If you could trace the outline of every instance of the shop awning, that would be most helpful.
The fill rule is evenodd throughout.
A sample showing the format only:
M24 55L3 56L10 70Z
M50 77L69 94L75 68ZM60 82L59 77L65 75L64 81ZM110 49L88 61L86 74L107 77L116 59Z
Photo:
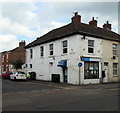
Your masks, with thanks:
M59 61L57 66L60 67L67 67L67 60L63 60Z

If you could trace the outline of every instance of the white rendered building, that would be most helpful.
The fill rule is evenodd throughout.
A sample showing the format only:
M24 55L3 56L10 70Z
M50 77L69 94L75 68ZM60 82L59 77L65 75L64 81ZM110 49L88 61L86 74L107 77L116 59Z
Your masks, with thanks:
M36 74L36 78L37 80L41 80L52 81L52 75L55 74L59 74L60 78L60 82L64 82L66 83L79 85L80 84L100 83L102 79L102 72L103 68L102 65L104 61L103 60L103 40L108 40L120 41L117 36L119 36L115 33L111 33L110 36L109 34L110 30L105 30L107 29L97 27L97 21L93 19L87 24L81 23L81 16L76 13L75 12L75 16L72 18L72 22L69 24L57 29L55 29L49 32L41 37L37 38L37 39L26 46L26 72L35 72ZM109 39L107 35L109 35L110 38L111 39ZM114 39L112 39L112 36L114 36Z

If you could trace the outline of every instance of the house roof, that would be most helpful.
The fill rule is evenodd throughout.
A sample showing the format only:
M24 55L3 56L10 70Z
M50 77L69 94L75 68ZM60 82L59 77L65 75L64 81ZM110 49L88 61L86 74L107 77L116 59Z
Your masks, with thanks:
M112 31L105 29L101 28L86 24L82 23L75 22L71 22L70 24L64 26L53 30L49 32L41 37L38 38L34 41L28 44L25 48L28 48L39 45L40 44L46 43L52 41L56 40L69 36L77 34L79 34L87 36L92 36L97 38L109 40L116 41L120 42L120 35Z

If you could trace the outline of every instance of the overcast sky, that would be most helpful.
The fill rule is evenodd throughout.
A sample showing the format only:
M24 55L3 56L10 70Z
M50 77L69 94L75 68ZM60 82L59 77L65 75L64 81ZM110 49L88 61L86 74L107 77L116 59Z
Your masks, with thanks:
M0 52L10 50L16 47L18 47L19 41L24 40L25 40L27 44L31 42L37 38L38 37L43 35L49 31L53 29L57 28L70 23L74 12L78 12L81 16L82 20L82 23L84 23L88 24L89 22L92 18L93 17L97 18L98 24L99 27L103 27L101 26L108 20L111 25L112 23L112 31L117 32L118 32L118 2L69 2L37 2L37 0L31 0L31 2L13 2L7 2L7 0L4 0L4 2L0 2L0 9L1 13L0 18Z

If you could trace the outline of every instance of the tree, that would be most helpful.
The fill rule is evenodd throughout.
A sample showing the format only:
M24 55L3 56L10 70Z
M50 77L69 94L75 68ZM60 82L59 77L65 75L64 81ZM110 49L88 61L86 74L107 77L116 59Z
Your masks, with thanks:
M13 67L16 69L21 69L23 64L23 62L21 58L18 58L12 62Z

